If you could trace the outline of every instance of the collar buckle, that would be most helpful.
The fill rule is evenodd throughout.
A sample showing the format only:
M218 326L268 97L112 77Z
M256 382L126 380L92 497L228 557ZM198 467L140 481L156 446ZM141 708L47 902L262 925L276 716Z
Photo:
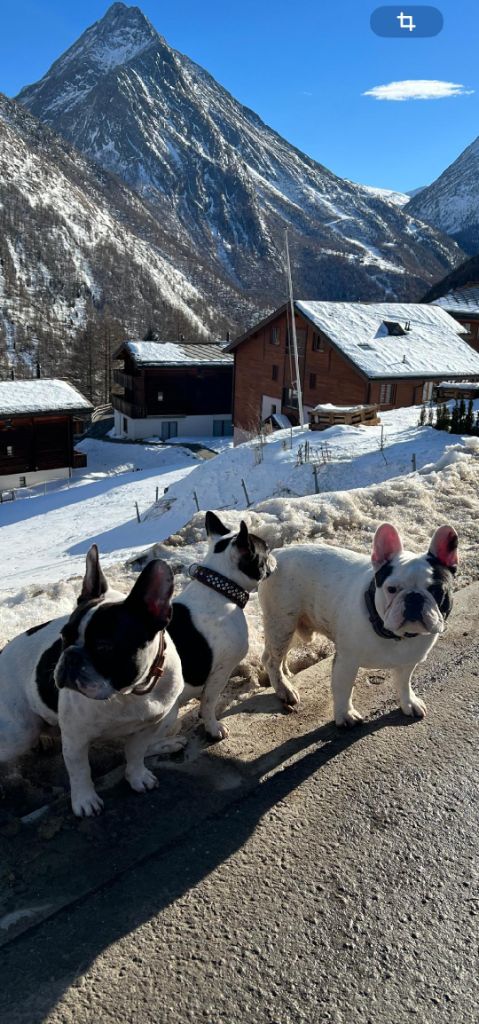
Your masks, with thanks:
M158 651L153 662L145 682L134 687L130 693L143 696L150 693L154 688L158 679L164 674L164 665L166 657L166 652L167 646L164 631L160 632L160 639Z

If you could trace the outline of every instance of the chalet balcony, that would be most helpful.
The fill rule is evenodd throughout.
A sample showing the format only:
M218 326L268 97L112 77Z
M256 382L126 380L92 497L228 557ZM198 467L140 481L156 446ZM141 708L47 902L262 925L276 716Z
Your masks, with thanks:
M148 414L146 405L135 404L112 392L111 396L113 408L127 416L133 418L146 418Z
M127 374L123 371L118 369L114 369L113 374L113 382L115 386L115 394L122 394L126 391L132 392L134 388L134 378L132 374Z

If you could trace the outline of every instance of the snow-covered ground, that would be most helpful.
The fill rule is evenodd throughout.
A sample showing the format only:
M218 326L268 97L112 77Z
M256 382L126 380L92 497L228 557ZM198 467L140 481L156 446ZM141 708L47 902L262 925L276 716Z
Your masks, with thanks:
M137 501L141 515L155 500L157 486L161 496L165 489L191 472L199 462L196 455L187 449L179 447L109 443L87 438L77 446L89 455L87 470L75 471L71 481L48 486L46 493L39 487L18 498L0 506L0 542L2 566L2 587L6 588L36 581L43 582L67 578L82 571L84 564L84 553L95 539L110 531L116 531L116 547L102 543L105 564L120 559L122 545L125 549L125 558L136 547L135 529L138 525L135 506Z
M189 563L199 560L204 550L204 511L215 508L233 528L243 516L273 546L312 539L368 551L375 528L382 521L391 520L404 532L408 547L421 550L438 524L449 520L459 531L463 561L460 582L479 577L476 528L479 517L479 439L453 436L418 426L418 407L383 413L381 427L335 427L323 432L282 431L270 436L263 445L254 440L204 461L182 446L122 445L90 440L82 442L90 460L87 472L52 492L0 506L2 579L0 586L0 644L22 629L73 608L87 548L96 541L109 577L126 590L149 549L170 560L178 574L178 590L187 580L181 573ZM260 627L255 600L247 607L252 629L251 659L257 661ZM134 504L137 500L143 520L138 524ZM305 441L310 444L309 462L304 462ZM156 486L161 500L155 504Z

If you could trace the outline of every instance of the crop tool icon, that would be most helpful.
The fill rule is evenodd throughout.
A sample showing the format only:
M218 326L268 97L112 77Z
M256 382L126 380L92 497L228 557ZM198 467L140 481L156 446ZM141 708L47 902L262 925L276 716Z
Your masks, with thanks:
M397 18L400 24L400 28L411 32L417 27L414 23L413 16L405 13L401 11Z

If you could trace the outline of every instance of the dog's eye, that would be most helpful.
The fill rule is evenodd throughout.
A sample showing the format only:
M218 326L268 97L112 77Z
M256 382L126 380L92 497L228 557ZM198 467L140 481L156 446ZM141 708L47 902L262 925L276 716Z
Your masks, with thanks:
M106 641L98 641L96 644L96 648L97 652L104 654L111 654L113 651L113 646L110 642Z
M395 586L388 586L387 589L388 593L393 594L397 593L398 588Z

